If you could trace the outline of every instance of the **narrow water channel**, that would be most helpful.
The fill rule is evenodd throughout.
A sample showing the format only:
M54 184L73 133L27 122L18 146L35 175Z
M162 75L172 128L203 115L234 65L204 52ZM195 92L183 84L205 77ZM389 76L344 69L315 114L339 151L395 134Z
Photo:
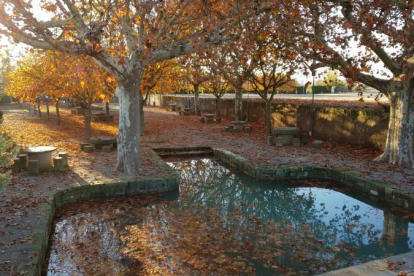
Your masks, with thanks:
M58 210L55 220L48 263L44 274L51 275L229 275L310 275L414 250L414 224L408 220L409 214L394 211L389 206L351 194L330 183L313 182L313 187L285 182L267 182L255 179L225 166L211 158L168 162L170 166L181 172L180 190L170 193L96 200L68 205Z

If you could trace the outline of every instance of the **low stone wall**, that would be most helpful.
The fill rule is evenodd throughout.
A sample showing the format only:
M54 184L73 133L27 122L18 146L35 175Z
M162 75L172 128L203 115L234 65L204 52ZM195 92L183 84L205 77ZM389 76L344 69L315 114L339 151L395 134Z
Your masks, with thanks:
M30 235L34 237L33 243L25 244L24 252L37 252L33 266L28 267L26 262L13 264L17 271L24 271L26 275L40 275L46 257L50 233L56 209L66 204L78 201L118 196L124 196L148 193L169 191L179 188L179 174L171 168L151 149L143 149L157 164L163 172L164 178L143 177L138 179L120 179L96 181L88 185L67 188L53 194L51 203L41 205L36 211L37 214L45 214L36 220L36 225L32 225L33 229ZM279 168L268 168L263 165L252 165L247 158L222 149L213 148L214 155L218 157L224 162L251 176L265 180L315 179L332 180L338 182L351 189L391 203L409 210L414 211L414 196L395 189L390 185L383 182L363 178L354 173L343 170L324 167L308 166L283 166ZM158 151L177 151L188 150L195 151L207 148L205 147L186 147L182 148L159 148ZM12 252L13 253L20 254L20 252Z
M265 180L286 180L309 179L314 179L331 180L340 183L344 186L359 193L365 194L388 202L392 204L409 210L414 212L414 196L399 190L393 188L390 184L380 181L367 179L359 176L355 173L344 170L325 167L309 166L283 166L279 168L267 168L263 166L255 165L250 164L249 160L241 156L226 150L214 148L214 155L218 157L224 162L253 177Z
M314 137L318 139L329 140L363 146L380 150L384 149L388 127L389 115L389 111L387 107L372 109L360 110L349 108L325 107L312 107L300 105L277 103L273 103L272 108L272 123L273 127L291 126L296 126L300 128L302 132L308 132L312 130ZM265 125L265 106L263 102L257 100L253 101L245 99L243 103L243 112L246 118L249 122ZM163 96L161 107L166 107L171 103L175 103L182 107L194 107L194 99L190 98L173 96ZM234 99L221 99L221 115L227 117L234 118L234 110L235 104ZM210 98L200 98L200 108L202 113L214 113L215 107L214 99ZM313 125L311 119L315 117Z

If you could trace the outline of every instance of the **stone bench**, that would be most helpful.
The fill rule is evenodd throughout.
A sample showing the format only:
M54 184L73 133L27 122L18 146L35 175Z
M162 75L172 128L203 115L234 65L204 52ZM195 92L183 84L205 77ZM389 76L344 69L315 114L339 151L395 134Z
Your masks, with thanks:
M104 146L112 145L114 147L118 146L117 145L117 137L109 136L99 136L95 137L92 137L89 139L89 143L96 149L102 149L103 145Z
M108 117L110 122L114 120L114 115L111 115L110 113L109 118L106 113L96 113L91 115L91 120L94 122L108 122Z
M195 113L195 111L193 109L189 108L183 108L180 112L179 110L179 115L184 116L194 115Z
M76 115L83 115L84 113L82 108L80 107L76 107L72 109L71 110L71 114Z
M169 104L167 108L167 110L172 111L176 111L177 109L177 104Z
M233 121L231 125L227 127L225 127L225 130L229 132L244 132L248 133L252 132L253 128L252 126L248 126L246 125L247 121Z
M300 146L300 138L294 137L300 135L300 129L297 127L277 127L279 128L274 128L272 132L273 136L273 141L276 147L277 146L285 146L287 145Z

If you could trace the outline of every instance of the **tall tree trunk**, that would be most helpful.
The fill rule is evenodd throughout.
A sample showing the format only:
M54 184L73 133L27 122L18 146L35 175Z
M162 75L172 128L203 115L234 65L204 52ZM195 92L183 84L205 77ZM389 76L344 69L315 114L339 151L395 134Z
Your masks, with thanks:
M243 119L243 100L242 98L243 96L241 87L236 87L235 96L235 121L242 121Z
M56 109L57 121L57 125L60 125L60 117L59 102L60 98L59 98L56 103Z
M37 107L35 102L33 105L34 115L38 114L37 113Z
M110 113L109 102L110 101L106 102L105 103L106 114L107 122L110 122Z
M83 110L85 126L85 135L88 140L91 136L92 129L91 128L91 107L92 101L90 100L89 99L87 103L84 107Z
M47 116L48 121L50 119L50 115L49 102L49 98L47 98L46 100L46 104Z
M413 167L414 165L413 141L414 129L414 106L413 101L411 98L414 91L414 79L409 86L404 88L403 91L389 95L390 107L390 115L388 132L385 150L383 154L375 159L377 161L384 162L404 167Z
M144 99L141 93L140 96L140 100L141 102L139 112L140 110L140 121L141 137L144 134L145 128L144 105L146 101L146 98Z
M200 85L196 84L192 86L194 86L194 110L196 115L199 115L200 114L199 99L199 86ZM190 109L190 106L189 107Z
M119 122L118 139L117 162L117 169L124 172L129 175L135 176L140 170L140 164L139 160L141 141L141 129L140 125L141 119L140 108L141 104L140 87L142 79L143 67L139 68L135 74L128 77L125 82L118 82L119 108Z
M220 118L221 117L220 106L220 101L221 97L216 97L215 113L217 118Z
M272 124L271 107L271 101L269 100L267 100L265 104L265 117L266 131L267 135L271 135L272 133Z
M43 117L42 116L41 107L41 101L39 97L37 100L37 105L39 118Z
M70 107L70 103L71 99L69 98L67 98L67 106L68 110Z

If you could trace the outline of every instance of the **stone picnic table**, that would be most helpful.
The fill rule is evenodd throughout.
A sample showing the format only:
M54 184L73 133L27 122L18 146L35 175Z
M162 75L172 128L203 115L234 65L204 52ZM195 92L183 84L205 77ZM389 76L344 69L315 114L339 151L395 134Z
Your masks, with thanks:
M71 114L78 115L83 115L84 111L83 113L83 108L81 107L73 107L75 108L71 109Z
M211 114L207 113L202 116L206 119L207 124L208 123L214 123L214 119L216 115L215 114Z
M113 147L116 147L117 143L117 137L113 136L94 136L96 137L91 137L89 140L90 144L92 144L96 149L100 149L104 146L109 145L113 145Z
M106 113L100 112L96 113L91 114L91 120L94 122L102 122L113 121L114 119L114 115L110 114L109 117Z
M168 105L170 110L172 111L176 111L177 104L170 104Z
M300 135L300 129L297 127L276 127L278 128L274 128L272 133L274 137L274 144L277 146L281 146L290 145L299 146L300 144L300 138L296 138L293 136L297 136Z
M52 168L52 152L56 150L56 148L55 147L47 146L36 146L34 147L30 147L25 149L24 152L28 154L29 161L32 160L36 160L38 161L39 169L40 170L42 171L47 170Z
M233 130L237 132L243 132L245 124L246 124L246 121L232 121Z

